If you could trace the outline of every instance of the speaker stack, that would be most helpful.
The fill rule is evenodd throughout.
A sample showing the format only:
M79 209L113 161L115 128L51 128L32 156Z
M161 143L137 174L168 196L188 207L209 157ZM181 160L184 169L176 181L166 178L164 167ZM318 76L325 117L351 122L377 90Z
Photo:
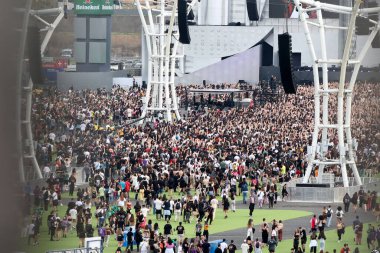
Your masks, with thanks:
M278 35L279 57L279 62L281 77L282 82L284 90L286 94L296 94L297 86L294 80L295 80L293 71L292 54L292 40L291 35L287 34L289 33L283 33L285 34L280 34Z
M373 41L372 42L372 47L375 48L380 48L380 35L379 31L378 31ZM379 19L379 14L377 11L376 13L372 13L367 16L372 20L376 21L376 23ZM378 3L374 1L375 2L368 2L368 8L374 8L378 7ZM374 30L376 27L372 24L374 26Z
M259 18L257 6L257 0L247 0L247 6L248 16L250 21L259 21Z
M368 19L363 17L358 16L356 19L356 35L369 35L370 33L369 26L370 28L370 23Z
M179 41L183 44L190 44L191 39L190 36L188 26L187 4L186 0L178 0L178 23L180 38L179 36Z
M29 69L31 77L32 80L34 84L43 84L42 65L41 53L40 42L40 33L39 28L35 26L32 26L28 28L27 37L27 41L29 61Z

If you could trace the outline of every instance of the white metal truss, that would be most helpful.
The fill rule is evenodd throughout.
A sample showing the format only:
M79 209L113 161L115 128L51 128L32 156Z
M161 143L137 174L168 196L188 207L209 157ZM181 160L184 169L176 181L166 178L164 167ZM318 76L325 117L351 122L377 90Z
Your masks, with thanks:
M24 60L23 57L25 52L25 48L27 33L27 29L30 15L29 14L31 7L32 1L26 1L24 8L17 10L24 13L23 18L22 26L20 32L22 33L21 42L21 48L19 54L20 61L19 62L18 70L19 75L17 80L19 92L17 98L19 107L17 111L18 111L17 118L19 123L17 127L18 136L17 136L20 147L24 145L20 144L23 142L22 133L22 113L21 92L23 84L22 79L22 73ZM20 155L18 161L18 165L20 178L23 183L25 180L24 159L24 155ZM22 150L20 154L25 154Z
M30 77L27 86L22 87L23 96L26 101L25 118L21 119L21 123L22 125L20 129L26 132L25 143L27 143L28 149L25 151L23 153L22 165L20 171L21 181L25 182L25 161L29 160L31 163L35 172L36 177L41 180L42 176L40 167L38 164L35 153L34 144L31 121L32 100L33 92L33 82ZM47 9L39 10L30 10L29 15L35 18L44 24L45 24L45 28L41 29L40 32L46 32L45 36L41 44L41 55L43 56L47 46L53 34L55 29L63 18L64 16L64 9L60 7L60 8ZM40 16L46 15L53 15L58 14L53 23L49 23ZM24 29L26 35L28 21L27 19Z
M306 39L313 61L314 88L315 100L314 130L312 138L312 149L305 175L303 179L303 183L309 182L310 176L314 167L318 165L319 169L318 182L321 182L324 167L330 165L339 165L342 175L344 187L349 187L347 164L352 171L357 185L362 185L361 179L356 165L351 130L351 110L353 93L354 87L361 63L370 46L376 34L380 29L380 24L376 21L370 20L374 27L359 55L356 59L350 59L350 53L352 45L352 40L355 33L355 25L356 17L363 14L380 12L380 7L372 8L364 8L360 9L361 0L356 0L353 8L344 6L328 4L312 0L294 0L300 14L300 19L303 23ZM325 29L343 29L347 30L346 41L342 59L328 59ZM322 14L322 10L343 14L350 15L350 19L348 27L335 27L325 25ZM338 138L339 159L327 160L323 151L328 144L328 129L333 128L337 130ZM340 79L337 90L329 87L328 76L328 64L338 64L341 66ZM329 93L337 93L337 122L333 123L329 122ZM319 59L316 53L308 25L314 25L319 27L319 33L321 49L321 56ZM306 19L306 12L311 10L317 11L317 22L312 22ZM353 65L354 69L350 80L346 84L346 71L348 65ZM317 159L316 152L318 144L318 136L321 131L322 135L320 146L322 151ZM319 82L319 76L318 67L322 66L322 89ZM321 112L321 96L322 98L322 122L320 117Z
M147 46L148 60L148 75L146 95L143 99L143 107L142 118L153 114L157 112L164 112L167 121L172 122L172 112L174 112L177 120L181 119L179 111L178 100L174 81L176 69L176 60L183 57L183 48L179 44L179 35L176 23L178 0L134 0L140 16ZM188 13L195 3L194 0L188 7ZM170 23L167 25L167 20Z

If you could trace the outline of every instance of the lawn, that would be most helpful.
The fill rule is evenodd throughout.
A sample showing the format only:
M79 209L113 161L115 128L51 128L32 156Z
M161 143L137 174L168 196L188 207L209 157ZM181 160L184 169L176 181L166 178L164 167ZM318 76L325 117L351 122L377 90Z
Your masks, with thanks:
M362 245L355 245L354 240L354 234L352 226L347 227L343 236L341 242L336 241L338 240L336 229L325 232L327 238L325 251L333 253L333 249L336 249L338 253L345 243L348 243L352 253L353 253L355 248L358 247L360 253L369 253L370 251L367 246L366 240L367 238L367 234L366 232L368 228L368 224L364 224L363 234L362 239ZM280 243L279 244L275 252L285 253L290 252L290 250L293 246L293 239L288 239L290 240L285 240ZM309 249L310 236L306 245L306 252L310 252ZM263 252L265 253L268 252L267 247ZM319 248L318 246L317 252L319 252ZM376 223L374 222L372 225ZM239 247L240 249L240 244Z
M327 238L326 243L325 252L333 253L333 250L336 249L338 253L345 243L348 243L352 253L353 253L356 247L358 247L360 253L369 253L370 251L367 246L366 242L367 236L368 223L364 225L364 232L362 238L362 245L355 245L354 240L354 234L353 230L351 226L347 227L345 233L342 237L341 243L336 240L338 239L336 229L325 232ZM279 243L277 249L276 247L276 252L283 253L288 253L293 246L293 239L289 239L283 241ZM306 252L310 252L309 249L310 236L306 245ZM264 248L262 253L269 253L268 248ZM241 253L240 245L237 245L238 249L237 253ZM380 224L375 222L371 225ZM317 251L319 253L319 245Z
M68 249L78 247L79 243L74 230L67 238L63 238L59 241L55 241L51 242L47 230L46 219L48 212L45 212L43 216L43 226L41 227L40 244L39 246L27 246L27 238L22 239L21 248L30 253L43 253L48 250L61 249ZM216 215L216 219L210 227L209 230L211 234L232 230L245 227L249 218L247 209L239 209L234 213L230 211L228 218L224 219L223 213L221 209L218 209ZM308 216L312 214L310 212L289 210L273 210L263 209L261 210L255 210L253 219L255 224L260 223L264 217L269 221L275 219L280 220L285 220ZM190 224L184 224L185 228L186 237L195 237L195 223L194 221ZM111 253L115 252L116 246L116 242L112 237L110 240L110 246L104 250L104 253ZM62 217L67 208L64 206L58 208L59 216ZM161 232L165 223L162 219L159 223L160 230ZM174 221L174 216L171 223L174 228L179 224ZM157 221L151 214L147 219L152 219L153 223ZM94 229L96 226L96 220L93 219ZM93 233L96 237L97 232Z

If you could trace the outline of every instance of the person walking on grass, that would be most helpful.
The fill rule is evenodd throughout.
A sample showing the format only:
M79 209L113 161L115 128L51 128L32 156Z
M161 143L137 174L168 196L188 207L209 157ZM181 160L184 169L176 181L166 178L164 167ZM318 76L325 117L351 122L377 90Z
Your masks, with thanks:
M195 226L196 237L200 238L201 236L203 227L200 220L198 220Z
M281 219L280 221L279 219L278 225L277 223L278 237L278 241L281 242L283 238L283 230L284 226Z
M319 246L320 250L322 250L324 253L326 242L326 237L324 231L322 232L318 235L319 242Z
M245 239L241 245L241 247L242 253L248 253L249 245L248 245L246 240Z
M240 186L243 197L243 204L246 204L247 202L248 187L248 183L246 182L246 178L243 178L243 180Z
M134 235L132 231L132 228L129 228L129 231L127 233L127 245L126 250L129 249L132 251L133 251L133 239Z
M182 226L182 222L179 222L179 224L176 228L178 241L179 244L182 244L185 234L185 229L183 225Z
M340 253L351 253L350 249L347 243L345 243L343 247L342 249L341 247Z
M316 232L313 232L311 236L310 237L310 242L309 246L310 250L310 253L317 253L317 247L318 245Z
M343 219L338 218L336 228L337 228L338 242L340 242L342 238L343 233L344 235L345 226L342 220Z
M263 253L262 249L263 245L262 244L257 237L253 245L254 253Z
M361 245L362 236L363 226L362 222L359 220L359 216L356 216L356 218L353 222L353 230L355 235L355 239L354 240L356 245Z
M270 253L275 253L275 250L277 246L277 242L273 236L269 239L269 240L267 244L268 244L268 249Z
M249 215L251 219L252 217L252 216L255 206L255 196L254 191L252 191L250 192L249 205Z
M228 217L227 213L228 214L230 203L227 196L223 196L223 209L225 216L224 218L226 219Z

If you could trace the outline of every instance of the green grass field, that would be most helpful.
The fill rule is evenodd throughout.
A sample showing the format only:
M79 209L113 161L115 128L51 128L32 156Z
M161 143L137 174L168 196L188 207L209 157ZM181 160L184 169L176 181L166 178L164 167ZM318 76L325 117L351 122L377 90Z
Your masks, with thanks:
M29 253L43 253L48 250L61 249L67 249L79 247L79 241L74 230L67 238L63 238L59 241L50 241L50 237L49 237L46 223L46 219L48 212L43 213L43 224L41 228L40 241L40 246L27 246L27 238L22 238L22 248ZM230 211L228 219L224 219L224 215L222 210L218 208L216 215L216 219L209 228L210 235L213 234L245 227L249 218L248 214L248 210L239 209L235 212ZM310 212L302 211L273 210L263 209L261 210L255 210L253 219L255 223L260 223L264 217L269 221L275 219L280 220L285 220L308 216L312 214ZM184 224L186 237L195 237L195 220L190 224ZM104 250L104 253L111 253L115 252L117 243L114 238L111 238L109 247ZM58 212L60 217L63 217L66 207L64 206L59 208ZM160 231L162 231L165 221L162 220L157 223L159 223ZM153 223L157 221L153 215L149 215L148 219L152 219ZM174 222L174 216L171 223L174 228L177 226L178 222ZM96 228L96 220L93 219L94 228ZM97 236L97 230L93 235Z
M355 248L358 247L360 253L369 253L370 251L367 246L367 234L366 232L368 228L368 224L364 224L364 228L363 232L362 243L361 245L355 245L354 240L354 234L352 226L347 227L341 241L340 242L336 241L338 240L336 229L325 232L327 238L326 243L325 252L333 253L333 250L336 249L338 253L345 243L348 243L352 253L353 253ZM293 239L288 239L290 240L285 240L279 243L276 252L283 253L288 253L293 246ZM306 252L310 252L309 247L310 238L309 236L306 246ZM268 252L267 248L262 252ZM319 252L319 248L318 246L317 252ZM242 251L240 249L239 253ZM374 224L376 223L372 223L372 225Z

